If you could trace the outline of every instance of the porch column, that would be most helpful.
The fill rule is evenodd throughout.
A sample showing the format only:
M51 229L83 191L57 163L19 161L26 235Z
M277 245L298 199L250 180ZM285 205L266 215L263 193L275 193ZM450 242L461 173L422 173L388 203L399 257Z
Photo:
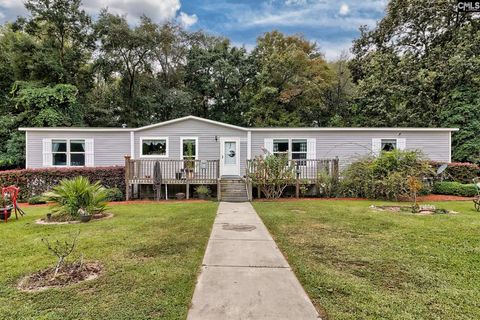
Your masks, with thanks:
M125 191L126 200L129 201L130 199L130 161L131 157L130 155L126 155L125 158L125 177L126 193Z

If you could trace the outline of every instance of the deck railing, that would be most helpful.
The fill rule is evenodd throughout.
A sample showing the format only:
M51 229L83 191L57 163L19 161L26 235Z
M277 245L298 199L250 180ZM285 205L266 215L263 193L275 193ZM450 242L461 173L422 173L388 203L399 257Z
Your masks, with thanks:
M301 181L305 183L311 183L312 181L317 179L320 173L325 173L338 179L339 170L338 165L338 158L333 159L309 159L293 160L289 160L289 166L294 172L295 179ZM247 177L257 172L258 170L261 159L255 159L251 160L247 160Z
M333 159L312 159L290 160L288 162L287 169L293 171L288 175L294 179L289 179L288 184L295 185L296 189L296 197L300 197L300 186L307 184L316 184L319 182L320 174L326 174L334 178L334 180L338 180L339 176L339 161L337 157ZM254 159L252 160L247 160L246 174L247 180L246 178L248 192L250 200L253 198L252 190L254 181L249 177L262 177L266 173L259 172L261 169L261 163L262 159ZM258 197L260 197L260 191L257 187Z
M175 160L153 159L131 159L128 155L125 159L125 171L127 184L153 184L154 167L157 162L159 163L162 179L162 184L183 184L187 183L194 184L198 184L217 183L219 176L219 160Z

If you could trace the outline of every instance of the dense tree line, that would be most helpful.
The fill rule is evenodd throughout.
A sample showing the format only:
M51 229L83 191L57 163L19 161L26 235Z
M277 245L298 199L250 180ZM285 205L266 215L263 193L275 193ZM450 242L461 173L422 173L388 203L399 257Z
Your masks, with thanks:
M480 89L480 41L479 20L472 15L462 15L457 19L454 7L456 1L447 0L421 3L404 0L392 0L388 6L386 15L373 30L361 29L361 35L354 43L351 60L344 54L335 62L327 63L316 45L301 36L288 36L276 31L260 35L252 52L233 46L228 39L212 36L201 31L189 32L173 22L158 24L144 16L136 26L128 25L126 18L103 10L95 21L81 9L81 0L28 0L24 3L31 15L1 26L0 34L0 167L19 166L24 162L24 136L16 128L24 126L119 126L124 123L131 127L149 124L190 114L244 126L459 126L462 130L454 138L454 156L456 160L478 161L480 150Z

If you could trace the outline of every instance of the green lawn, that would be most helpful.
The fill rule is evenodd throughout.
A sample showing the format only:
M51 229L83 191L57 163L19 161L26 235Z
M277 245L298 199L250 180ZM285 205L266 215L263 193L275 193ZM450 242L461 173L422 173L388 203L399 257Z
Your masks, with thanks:
M12 220L7 224L0 224L1 244L0 251L0 319L144 319L185 319L217 207L215 202L199 203L145 204L113 206L109 211L115 214L114 218L85 224L46 226L33 224L34 220L47 214L47 208L26 208L27 216L18 221ZM63 289L52 289L36 293L21 293L16 288L17 281L24 275L53 265L55 260L47 251L41 240L41 237L58 238L75 232L80 229L79 244L79 252L83 252L85 259L102 261L105 266L105 273L100 278Z
M294 202L255 202L254 206L260 215L324 319L480 319L480 213L474 212L472 202L454 202L436 203L437 207L442 207L460 212L454 215L417 216L406 213L378 212L370 209L371 201L298 201Z

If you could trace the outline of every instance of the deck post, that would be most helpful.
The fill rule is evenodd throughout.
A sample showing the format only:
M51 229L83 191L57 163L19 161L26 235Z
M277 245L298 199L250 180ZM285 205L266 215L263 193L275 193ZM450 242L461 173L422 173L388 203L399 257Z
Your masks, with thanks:
M335 183L338 183L339 179L339 159L337 155L333 161L333 171L334 179Z
M216 162L216 169L217 187L217 200L220 201L221 199L221 188L220 171L220 162L218 159Z
M296 160L295 163L295 175L296 179L295 183L296 189L296 198L298 199L300 196L300 186L299 177L300 173L299 164Z
M248 194L249 200L249 201L253 201L253 185L251 180L249 179L247 179Z
M189 191L190 184L188 178L186 180L186 199L188 200L190 196L190 189Z
M130 199L130 161L131 157L130 155L126 155L125 158L125 178L126 190L125 197L126 195L126 200L129 201Z

